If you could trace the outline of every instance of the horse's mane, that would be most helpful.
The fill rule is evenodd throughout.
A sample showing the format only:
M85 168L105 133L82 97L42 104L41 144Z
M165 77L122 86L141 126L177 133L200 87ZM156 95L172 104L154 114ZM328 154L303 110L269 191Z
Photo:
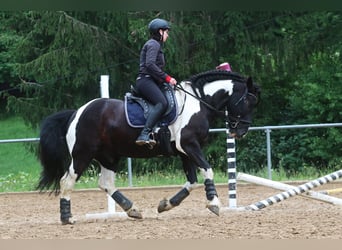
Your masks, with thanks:
M208 83L218 80L225 80L229 79L233 81L240 82L246 82L246 78L235 72L222 70L211 70L209 71L203 72L192 76L187 80L191 82L191 87L198 89L199 89L201 93L205 84Z

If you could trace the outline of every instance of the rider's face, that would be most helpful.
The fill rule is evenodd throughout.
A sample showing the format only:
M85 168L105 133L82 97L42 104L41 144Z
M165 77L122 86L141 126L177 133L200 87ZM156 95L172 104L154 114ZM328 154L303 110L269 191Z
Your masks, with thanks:
M169 31L168 29L164 30L160 29L159 32L162 37L162 41L165 42L167 40Z

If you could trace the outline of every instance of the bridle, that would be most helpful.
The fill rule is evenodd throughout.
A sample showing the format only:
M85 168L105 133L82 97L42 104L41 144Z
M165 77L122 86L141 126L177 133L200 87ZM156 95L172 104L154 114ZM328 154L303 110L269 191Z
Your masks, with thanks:
M253 122L249 121L251 120L241 119L241 116L239 115L236 117L230 116L228 110L226 110L226 117L227 121L230 125L231 128L236 129L239 124L240 123L244 123L248 125L249 125ZM257 96L249 92L248 91L247 87L244 93L234 105L235 106L236 106L241 102L246 99L247 96L249 95L253 97L257 100Z

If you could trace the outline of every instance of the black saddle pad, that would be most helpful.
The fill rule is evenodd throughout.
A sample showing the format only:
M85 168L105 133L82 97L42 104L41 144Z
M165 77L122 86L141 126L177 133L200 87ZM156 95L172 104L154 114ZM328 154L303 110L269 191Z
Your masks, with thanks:
M151 109L152 105L148 102L142 98L134 95L130 92L126 93L124 102L126 119L128 123L131 127L139 128L144 126L146 122L146 118L147 118ZM176 120L177 116L177 105L173 89L169 84L165 83L162 87L162 90L168 101L168 109L162 117L159 123L167 124L167 125L171 124Z

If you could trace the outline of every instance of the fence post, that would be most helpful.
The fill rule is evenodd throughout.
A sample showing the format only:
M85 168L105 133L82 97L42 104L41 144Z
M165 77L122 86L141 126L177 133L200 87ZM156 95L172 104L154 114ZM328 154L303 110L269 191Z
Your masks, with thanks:
M101 97L104 98L109 98L109 75L101 75L100 87L101 93ZM110 195L107 194L107 202L108 212L111 213L115 213L116 211L115 206L115 202ZM112 181L114 181L113 179Z
M264 131L266 132L266 136L267 152L267 159L268 173L268 177L271 181L272 179L272 170L271 153L271 147L270 134L271 130L268 128Z

